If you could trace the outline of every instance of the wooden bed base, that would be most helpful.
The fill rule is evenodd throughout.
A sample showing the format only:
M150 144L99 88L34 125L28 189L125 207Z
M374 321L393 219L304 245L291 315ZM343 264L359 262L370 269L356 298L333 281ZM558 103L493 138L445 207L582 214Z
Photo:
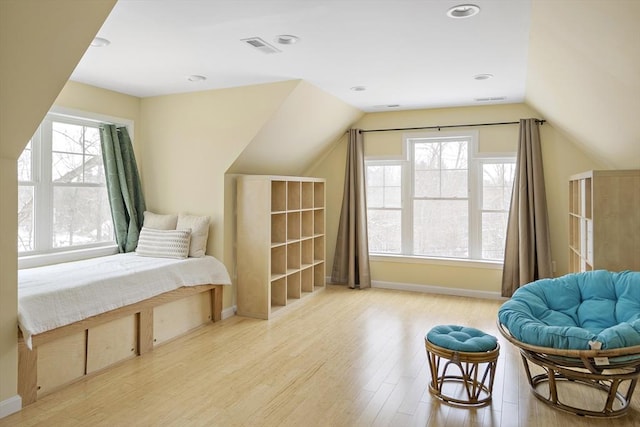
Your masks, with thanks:
M208 322L221 320L223 285L208 284L196 286L182 287L139 302L100 314L74 323L32 336L32 351L27 347L20 332L18 339L19 358L18 363L18 391L25 407L44 395L85 376L104 369L116 363L151 351L155 346L184 334Z

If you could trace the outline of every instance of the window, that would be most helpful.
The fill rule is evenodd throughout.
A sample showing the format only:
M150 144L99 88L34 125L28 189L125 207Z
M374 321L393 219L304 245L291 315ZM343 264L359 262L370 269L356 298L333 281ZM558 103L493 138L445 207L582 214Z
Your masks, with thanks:
M481 195L482 203L480 208L482 241L482 259L503 259L507 224L513 184L515 173L515 161L491 159L480 161L482 178Z
M389 159L366 160L366 167L369 249L372 254L390 254L425 257L482 260L503 260L505 236L515 164L515 159L512 154L488 157L481 157L476 154L475 134L445 135L432 136L415 135L405 137L407 155L405 160Z
M366 178L367 184L367 211L369 224L375 224L375 227L369 226L369 246L371 252L394 253L401 253L402 205L401 182L402 166L398 164L368 165Z
M99 132L99 124L91 121L50 114L44 120L18 159L19 202L18 207L18 251L20 255L50 252L114 244L114 233L106 187Z

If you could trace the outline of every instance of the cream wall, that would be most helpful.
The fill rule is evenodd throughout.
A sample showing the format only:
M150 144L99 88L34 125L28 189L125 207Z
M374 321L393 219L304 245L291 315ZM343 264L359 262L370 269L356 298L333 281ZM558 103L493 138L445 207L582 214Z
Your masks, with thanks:
M541 138L551 231L552 255L557 264L557 275L567 273L567 235L568 177L575 173L594 168L603 168L602 163L589 157L562 134L554 129L552 122L541 126ZM371 261L372 279L376 281L435 286L476 291L500 293L502 269L448 263L388 261ZM537 117L544 118L525 104L504 105L374 113L367 114L354 124L355 128L370 129L412 127L457 124L517 121L521 118ZM307 173L327 179L327 248L328 274L332 265L343 190L343 181L347 139L344 135L335 144L330 152ZM466 128L461 130L475 129L479 132L479 152L515 152L518 139L518 125L513 125L488 127ZM369 156L397 153L401 146L403 132L365 133L365 153Z
M68 81L54 102L54 106L61 107L129 120L133 121L135 134L131 135L137 154L140 150L142 145L137 143L139 133L140 111L141 99L136 97L72 81Z
M17 314L17 158L57 96L94 36L115 4L117 0L96 0L89 2L81 2L74 0L1 0L0 5L0 201L0 232L3 237L0 242L0 417L17 409L17 347L16 336Z
M17 163L15 159L0 158L0 197L2 201L0 205L0 231L4 237L0 241L0 402L17 395L17 343L16 339L17 313Z
M539 1L532 1L525 102L532 107L544 112L545 116L574 140L579 147L612 169L640 169L640 95L640 44L636 41L638 37L638 18L640 14L640 1L626 1L592 0L579 2L579 19L576 15L577 2L567 1Z
M198 215L210 215L211 222L207 253L221 259L233 275L233 246L229 237L233 236L232 219L225 217L225 172L275 112L296 86L296 80L277 83L148 98L141 100L141 137L143 141L142 164L142 180L148 209L160 213L171 213L186 212ZM232 307L235 289L224 290L223 308Z

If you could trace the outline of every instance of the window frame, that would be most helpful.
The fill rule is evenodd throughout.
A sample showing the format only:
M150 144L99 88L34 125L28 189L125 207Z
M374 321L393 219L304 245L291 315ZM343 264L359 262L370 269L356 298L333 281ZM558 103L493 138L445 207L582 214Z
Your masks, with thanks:
M476 155L477 168L476 175L477 194L478 194L477 200L478 202L474 209L474 217L477 224L476 231L478 234L476 238L477 245L475 249L476 253L481 255L483 250L482 245L483 236L482 233L482 216L485 211L489 211L483 208L484 195L483 174L483 168L484 164L491 163L511 164L516 165L516 153L485 153ZM477 258L483 260L500 262L501 265L503 261L499 261L491 259ZM493 212L504 212L501 210L493 210ZM506 212L508 217L509 210L507 208Z
M51 162L44 159L43 151L48 150L50 161L51 151L51 129L50 122L57 121L80 125L91 125L114 124L127 127L133 136L134 123L132 120L61 107L53 107L47 114L34 134L33 140L37 140L36 144L32 143L31 166L31 181L18 181L18 186L32 185L34 189L34 203L40 203L45 205L44 209L34 209L33 215L34 239L34 251L18 252L18 269L29 268L50 264L77 260L114 254L118 252L116 241L98 242L57 248L53 247L52 237L53 217L49 217L53 212L53 188L70 186L64 183L54 183L51 179ZM102 186L94 183L85 183L81 186L91 187ZM43 180L46 176L49 181L47 184Z
M381 157L365 157L365 169L371 165L402 165L402 187L402 220L401 253L370 252L370 259L375 260L382 260L396 262L404 262L433 263L449 265L462 265L479 267L500 268L503 264L502 260L489 259L482 259L482 201L483 194L482 167L484 163L496 162L515 163L516 159L516 152L501 152L481 153L478 149L478 131L422 132L403 133L402 158L397 156ZM468 212L469 230L468 237L468 257L443 257L413 254L413 230L414 216L413 212L414 194L414 147L410 146L421 139L443 140L457 138L468 140L467 152Z

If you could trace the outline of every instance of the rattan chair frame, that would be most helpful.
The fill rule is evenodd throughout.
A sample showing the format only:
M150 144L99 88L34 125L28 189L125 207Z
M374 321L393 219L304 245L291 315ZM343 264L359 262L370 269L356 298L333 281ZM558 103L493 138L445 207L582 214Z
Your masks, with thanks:
M550 348L531 345L518 340L510 333L507 327L498 321L497 325L500 332L509 342L519 349L529 384L535 397L552 407L578 415L599 418L621 417L627 414L640 374L640 346L601 350L582 350ZM563 402L557 385L558 381L569 381L604 391L607 395L603 408L598 410L573 406ZM543 374L532 375L530 363L543 368ZM548 396L539 391L540 386L548 383ZM614 407L616 400L620 407Z

